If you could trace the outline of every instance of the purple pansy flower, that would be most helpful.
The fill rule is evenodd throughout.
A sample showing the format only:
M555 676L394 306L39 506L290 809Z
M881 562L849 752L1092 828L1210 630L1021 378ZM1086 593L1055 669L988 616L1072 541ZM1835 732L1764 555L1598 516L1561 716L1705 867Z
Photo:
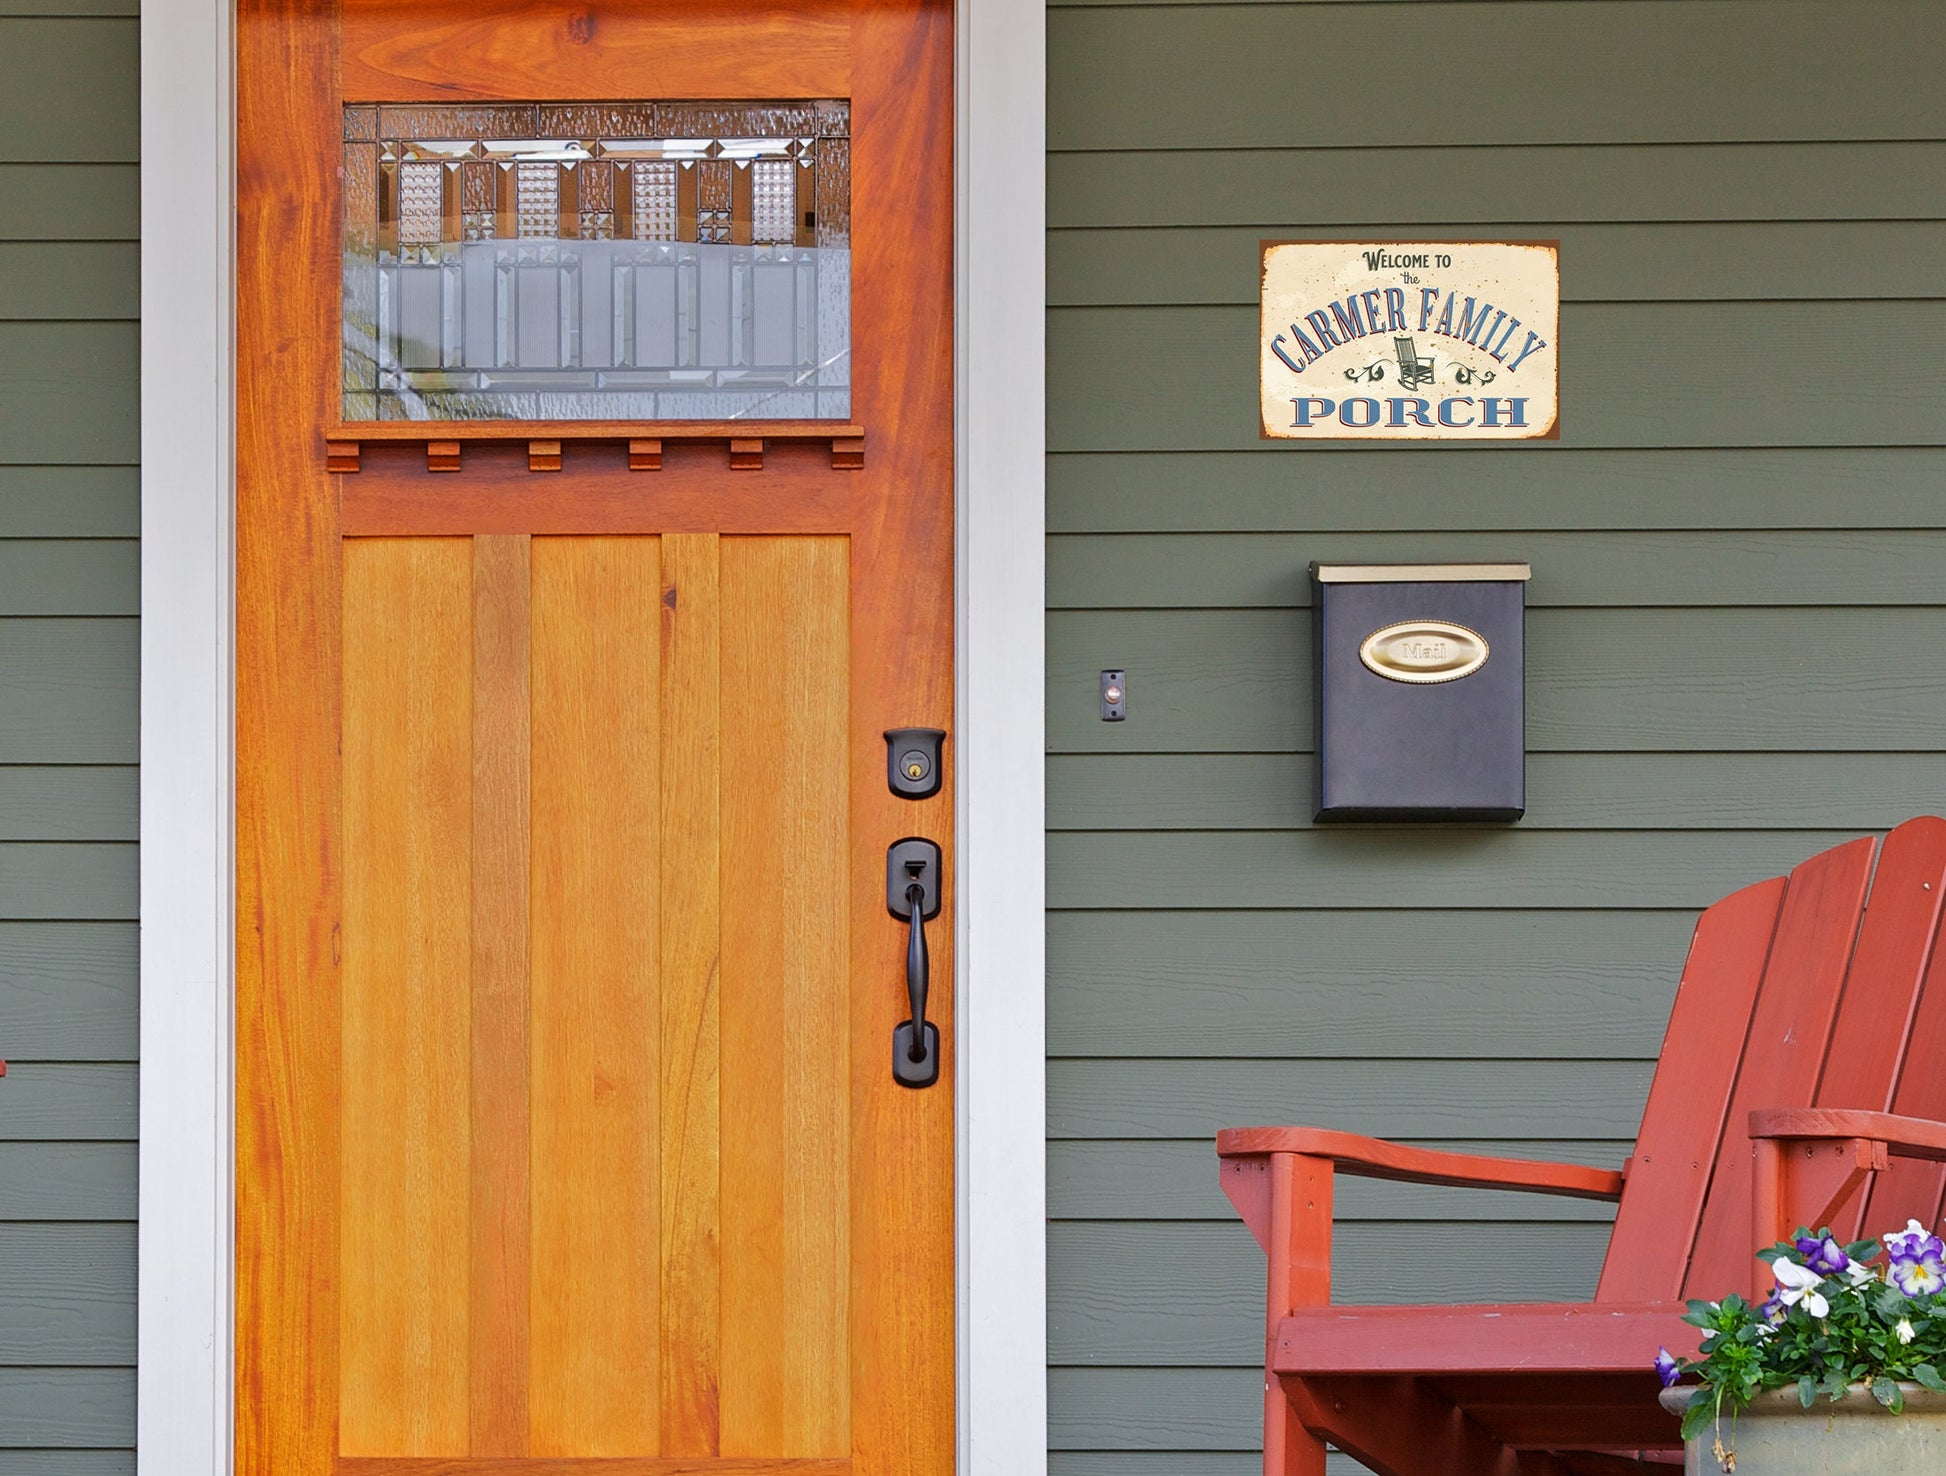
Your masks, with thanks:
M1883 1239L1886 1251L1894 1259L1917 1259L1925 1257L1946 1258L1946 1242L1931 1234L1916 1220L1909 1220L1905 1232L1886 1235Z
M1923 1254L1895 1256L1890 1263L1887 1276L1899 1290L1909 1297L1934 1294L1946 1286L1946 1258L1929 1247ZM1937 1238L1929 1237L1935 1247L1939 1245Z
M1807 1268L1822 1275L1836 1275L1845 1271L1851 1262L1844 1251L1832 1237L1796 1237L1795 1245Z
M1654 1367L1663 1388L1670 1388L1680 1379L1680 1370L1677 1362L1664 1346L1658 1350L1658 1354L1654 1362Z

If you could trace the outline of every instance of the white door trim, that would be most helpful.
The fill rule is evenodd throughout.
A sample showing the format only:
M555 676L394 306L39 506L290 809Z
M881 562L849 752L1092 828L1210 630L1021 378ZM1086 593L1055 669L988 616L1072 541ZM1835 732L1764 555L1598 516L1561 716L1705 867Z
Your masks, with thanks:
M1045 1138L1044 638L1045 0L959 0L956 281L958 533L958 1020L959 1470L962 1476L1041 1476L1047 1465Z
M232 1468L233 1029L233 19L230 0L147 0L142 9L141 1015L138 1392L138 1476L222 1475ZM1036 1476L1046 1470L1043 787L1044 0L958 0L958 1186L959 1471L961 1476Z
M232 576L233 363L232 18L228 0L147 0L141 15L142 530L141 727L139 1286L137 1413L138 1470L146 1475L228 1472L231 1444L233 859Z

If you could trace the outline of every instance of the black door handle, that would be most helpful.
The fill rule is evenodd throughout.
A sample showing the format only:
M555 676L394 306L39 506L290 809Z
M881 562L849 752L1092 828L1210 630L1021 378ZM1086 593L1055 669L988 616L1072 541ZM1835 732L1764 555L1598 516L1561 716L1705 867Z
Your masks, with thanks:
M937 844L923 838L910 837L894 843L887 855L887 912L907 922L906 979L910 1018L895 1027L893 1041L893 1075L898 1084L913 1088L929 1087L937 1081L939 1072L939 1035L937 1027L925 1020L929 987L929 957L923 922L938 915L940 908L940 853Z

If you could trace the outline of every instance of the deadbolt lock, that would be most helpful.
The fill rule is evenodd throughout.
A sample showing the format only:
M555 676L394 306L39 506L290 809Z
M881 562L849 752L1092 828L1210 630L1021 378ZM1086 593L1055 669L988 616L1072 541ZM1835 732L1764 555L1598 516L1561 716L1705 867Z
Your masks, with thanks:
M941 753L945 731L931 728L900 728L887 731L884 735L888 746L888 784L893 794L910 799L925 799L937 794L941 788L943 767Z

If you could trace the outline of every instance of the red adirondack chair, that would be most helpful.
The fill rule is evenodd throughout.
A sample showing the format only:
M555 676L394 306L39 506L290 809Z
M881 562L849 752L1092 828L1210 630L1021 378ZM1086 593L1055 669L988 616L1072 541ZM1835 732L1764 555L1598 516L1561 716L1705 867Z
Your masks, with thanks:
M1934 952L1946 882L1946 821L1929 817L1904 823L1886 838L1874 877L1872 838L1846 843L1712 905L1698 920L1633 1155L1619 1171L1427 1151L1336 1131L1299 1127L1226 1129L1217 1138L1224 1189L1268 1255L1264 1454L1265 1476L1322 1476L1326 1441L1389 1476L1595 1476L1680 1458L1675 1420L1658 1408L1650 1364L1658 1345L1693 1354L1699 1334L1679 1320L1685 1298L1768 1292L1769 1275L1752 1253L1802 1224L1830 1224L1843 1240L1940 1217L1946 1172L1946 947ZM1333 1307L1329 1280L1333 1179L1336 1174L1618 1200L1608 1254L1591 1304Z

